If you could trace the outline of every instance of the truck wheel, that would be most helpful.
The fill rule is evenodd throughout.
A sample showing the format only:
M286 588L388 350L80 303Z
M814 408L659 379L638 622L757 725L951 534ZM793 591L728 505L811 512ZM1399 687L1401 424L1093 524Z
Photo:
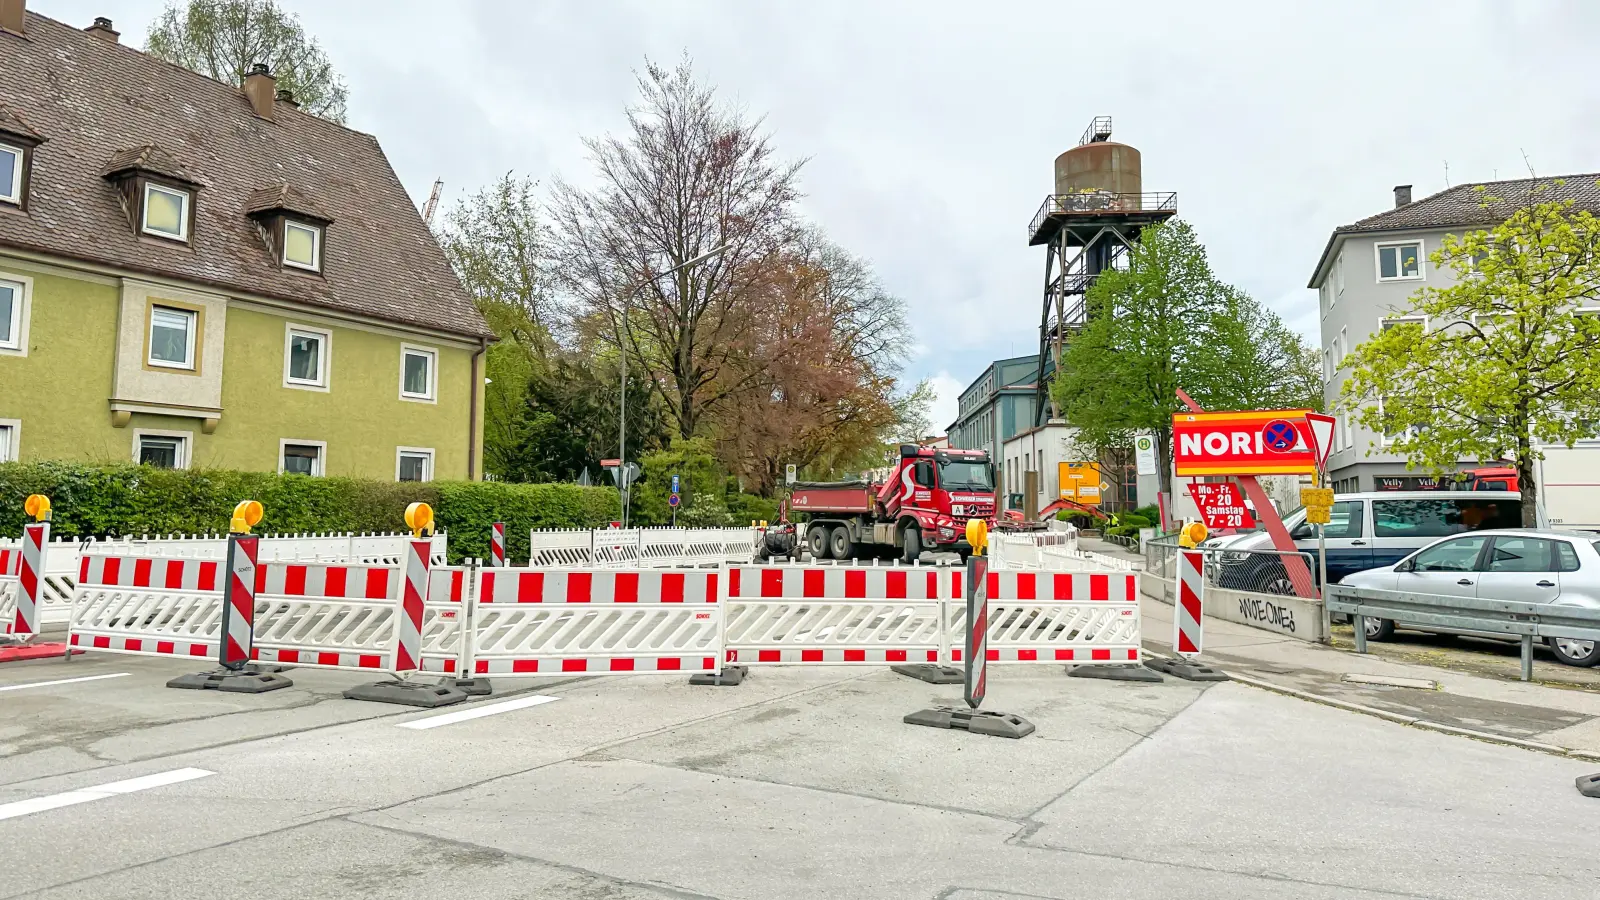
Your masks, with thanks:
M846 560L852 557L852 542L847 528L843 526L835 526L831 531L828 542L830 555L836 560Z
M810 553L813 560L828 559L828 547L829 529L823 525L815 525L807 531L806 548Z
M904 561L913 564L919 561L922 550L922 545L919 528L913 525L906 528L903 534Z

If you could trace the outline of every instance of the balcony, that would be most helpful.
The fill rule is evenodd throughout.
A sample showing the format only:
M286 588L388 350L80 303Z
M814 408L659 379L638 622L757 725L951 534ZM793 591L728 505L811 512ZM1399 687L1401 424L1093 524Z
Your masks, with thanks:
M1133 229L1164 220L1177 214L1176 192L1134 193L1120 193L1105 191L1088 191L1071 194L1049 195L1041 206L1029 226L1029 246L1047 243L1064 227L1072 223L1098 227L1108 225Z

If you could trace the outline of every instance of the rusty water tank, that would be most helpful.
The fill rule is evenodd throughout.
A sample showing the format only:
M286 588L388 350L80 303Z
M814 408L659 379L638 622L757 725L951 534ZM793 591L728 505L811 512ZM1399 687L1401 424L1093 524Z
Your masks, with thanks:
M1098 191L1120 194L1140 194L1142 190L1141 153L1129 145L1105 141L1084 144L1064 152L1056 158L1054 166L1055 193L1059 195Z

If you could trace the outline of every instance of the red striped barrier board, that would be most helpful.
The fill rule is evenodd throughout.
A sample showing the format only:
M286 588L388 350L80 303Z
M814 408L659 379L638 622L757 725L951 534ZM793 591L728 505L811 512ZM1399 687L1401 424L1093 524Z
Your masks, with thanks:
M180 657L218 657L221 622L221 563L217 561L85 554L80 561L79 579L74 594L69 643L75 647L141 655Z
M286 562L262 563L257 570L257 615L255 623L253 657L256 661L306 667L349 669L371 672L395 672L397 625L399 619L401 571L400 567Z
M1200 655L1203 641L1203 553L1198 550L1184 550L1179 552L1178 569L1178 594L1174 612L1174 650L1180 656L1192 659Z
M541 675L580 672L660 672L709 673L718 671L722 652L722 610L718 600L719 572L692 570L678 572L643 569L600 570L480 568L471 614L470 675Z
M81 557L78 581L80 585L150 588L205 592L220 591L222 561L124 555L98 555L86 554Z
M901 663L938 663L948 652L948 636L941 626L943 601L950 595L950 571L937 569L908 568L772 566L731 566L726 569L725 630L725 660L734 666L795 663L879 665Z
M1084 664L1137 664L1140 660L1141 632L1137 576L1129 573L1074 573L989 571L987 581L989 607L987 657L990 662L1008 662ZM950 603L948 627L951 634L965 634L965 605ZM961 662L960 646L952 647L952 662ZM956 575L954 596L960 596L960 574Z
M14 551L0 551L17 558L0 562L0 635L25 640L38 634L40 620L40 607L44 599L42 588L46 571L46 552L49 546L49 522L25 524L20 548Z
M422 671L426 673L452 676L471 671L471 607L467 590L471 580L470 572L465 567L431 567L422 628Z

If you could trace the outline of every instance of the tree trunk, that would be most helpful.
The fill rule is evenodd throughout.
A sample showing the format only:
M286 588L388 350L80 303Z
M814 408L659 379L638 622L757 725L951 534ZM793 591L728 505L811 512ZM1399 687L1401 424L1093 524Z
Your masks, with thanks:
M1517 481L1520 493L1522 527L1529 528L1538 527L1538 486L1535 479L1535 462L1531 457L1531 450L1524 441L1519 446L1519 454L1517 462Z

